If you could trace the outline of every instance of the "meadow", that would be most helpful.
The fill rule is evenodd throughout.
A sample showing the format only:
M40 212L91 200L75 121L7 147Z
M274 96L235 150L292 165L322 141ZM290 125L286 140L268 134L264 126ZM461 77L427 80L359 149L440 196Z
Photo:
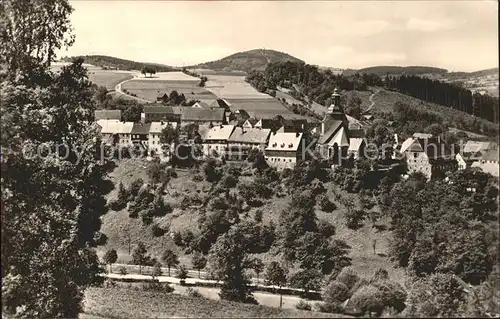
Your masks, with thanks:
M113 288L90 288L85 291L84 312L79 318L171 318L200 317L207 318L212 317L266 318L273 317L284 318L297 317L308 318L312 317L331 318L349 317L344 315L295 310L296 309L282 309L259 305L252 305L225 301L213 300L201 297L189 297L171 293L166 293L122 287Z
M139 79L135 79L127 82L122 85L122 89L135 94L139 97L151 101L156 101L157 97L161 96L166 93L167 94L175 90L180 94L184 94L187 100L214 100L217 98L214 94L202 87L198 87L199 79L196 82L191 80L164 80L155 78L151 79L147 78L141 78Z

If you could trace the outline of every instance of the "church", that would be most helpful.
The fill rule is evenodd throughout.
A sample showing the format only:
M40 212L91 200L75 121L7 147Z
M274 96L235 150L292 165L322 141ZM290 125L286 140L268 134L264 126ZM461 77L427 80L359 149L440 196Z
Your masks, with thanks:
M320 136L317 142L316 150L323 158L333 160L334 163L341 164L341 159L346 159L350 157L357 158L363 157L364 149L366 143L363 137L365 132L354 122L358 122L354 118L346 116L340 101L339 89L335 88L332 98L332 103L322 121L321 126Z

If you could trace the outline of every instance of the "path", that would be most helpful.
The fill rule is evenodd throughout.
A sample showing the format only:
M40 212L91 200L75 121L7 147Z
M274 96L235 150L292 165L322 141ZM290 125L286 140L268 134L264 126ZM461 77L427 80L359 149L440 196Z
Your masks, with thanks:
M118 273L121 267L125 267L129 271L139 271L139 265L120 264L114 263L116 264L112 264L112 269L113 273L106 273L105 276L112 278L119 278L142 279L152 279L150 274L153 268L154 267L144 266L142 268L142 272L147 274L132 274L122 275ZM220 281L204 279L197 278L199 274L197 270L188 270L188 278L186 278L186 283L196 284L197 283L210 283L214 284ZM176 268L171 267L170 272L172 276L168 276L164 275L157 277L160 282L167 282L176 284L180 284L180 279L174 277L173 275L176 274L177 270ZM270 286L262 284L264 280L260 277L258 281L257 278L250 278L250 280L253 284L263 288L277 288L277 286ZM283 289L297 291L304 291L301 289L293 288L284 286ZM168 267L161 267L162 273L167 275L168 271ZM200 273L202 277L207 277L207 273L205 271L201 271ZM107 266L108 271L110 266ZM314 293L316 291L310 291Z
M122 90L122 84L123 84L134 79L140 78L138 74L132 74L134 78L125 80L119 83L115 86L115 92L125 95L130 98L138 101L144 103L150 103L151 101L138 97L133 96L126 93Z
M369 113L372 108L375 104L374 100L373 102L373 98L378 92L379 94L380 90L379 88L378 90L370 95L369 100L371 103L371 105L362 113L364 114Z

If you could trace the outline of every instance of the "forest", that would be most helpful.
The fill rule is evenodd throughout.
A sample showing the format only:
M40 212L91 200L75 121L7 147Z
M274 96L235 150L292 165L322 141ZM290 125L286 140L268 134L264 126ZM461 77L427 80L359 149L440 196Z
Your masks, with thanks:
M472 94L472 92L457 85L412 75L392 76L388 75L383 78L375 74L357 73L347 76L335 75L329 70L324 71L315 66L290 61L282 63L270 63L264 72L254 71L250 72L246 80L260 91L268 89L274 89L278 86L295 90L312 100L326 106L334 88L338 87L342 90L366 90L371 86L381 86L425 101L434 103L473 115L491 122L498 123L499 119L498 109L499 105L499 99L488 95Z

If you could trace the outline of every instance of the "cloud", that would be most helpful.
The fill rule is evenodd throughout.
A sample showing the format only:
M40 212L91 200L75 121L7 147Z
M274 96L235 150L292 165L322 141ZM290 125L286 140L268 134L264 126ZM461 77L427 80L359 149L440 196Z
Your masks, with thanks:
M410 30L425 32L434 32L444 30L449 30L455 28L459 23L455 21L451 20L444 20L438 21L432 20L428 20L416 18L410 18L406 24L406 28Z

